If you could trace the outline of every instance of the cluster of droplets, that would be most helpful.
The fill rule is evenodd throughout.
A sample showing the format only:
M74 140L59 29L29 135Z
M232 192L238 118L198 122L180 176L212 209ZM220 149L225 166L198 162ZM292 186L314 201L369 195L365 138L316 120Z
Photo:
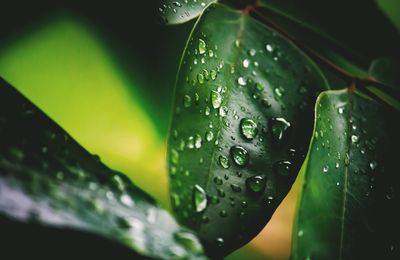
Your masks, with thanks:
M177 19L173 17L176 16L182 20L186 20L195 14L191 14L191 12L201 11L200 10L206 7L206 5L211 1L207 0L183 0L175 1L165 0L167 1L163 3L162 2L160 7L159 8L160 15L164 20L165 24L166 23L170 22L168 20L169 16L171 16L173 21Z

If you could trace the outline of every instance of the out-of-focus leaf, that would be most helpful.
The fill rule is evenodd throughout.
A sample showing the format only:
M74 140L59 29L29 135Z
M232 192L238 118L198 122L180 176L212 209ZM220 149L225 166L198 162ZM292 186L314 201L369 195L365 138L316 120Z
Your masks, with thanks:
M159 9L161 16L163 20L166 24L178 24L186 22L195 18L200 15L205 8L211 3L217 2L217 0L162 0L161 5Z
M400 44L400 35L398 31L381 11L374 0L357 0L349 1L345 0L331 1L305 0L301 1L289 0L262 0L258 2L260 6L264 7L265 13L269 18L283 28L290 34L305 42L310 47L318 47L319 41L313 37L311 41L307 39L310 35L301 30L299 33L297 26L299 26L316 33L332 43L341 49L339 53L344 51L352 55L350 57L353 62L357 62L367 68L371 60L380 56L400 56L400 52L398 47ZM285 19L293 22L288 24Z
M374 78L374 79L387 85L396 88L400 88L400 63L399 61L394 59L395 58L391 58L385 57L387 58L379 58L374 60L371 64L369 70L369 75Z
M399 133L400 129L398 122L399 114L358 93L351 93L346 90L324 92L319 96L316 106L316 120L313 138L311 143L297 219L293 235L294 240L292 254L293 259L399 259L399 252L400 240L398 235L400 231L400 213L399 206L400 178L398 172L398 149L400 145Z
M312 129L314 99L320 91L327 88L325 80L313 62L298 49L276 32L264 26L243 12L235 11L222 5L212 5L203 13L190 38L184 54L177 80L174 112L168 150L171 194L174 210L179 220L186 225L198 231L201 238L206 243L211 254L224 255L236 249L246 243L262 229L290 188L304 158Z
M201 257L203 247L191 232L181 228L167 212L158 207L152 198L131 183L127 177L106 167L98 157L87 152L69 135L42 112L3 80L0 80L0 215L21 223L37 223L46 227L66 229L66 235L72 229L80 232L94 234L110 239L128 247L140 256L160 258L186 257L191 258ZM53 238L62 240L62 232ZM91 241L82 240L83 244Z

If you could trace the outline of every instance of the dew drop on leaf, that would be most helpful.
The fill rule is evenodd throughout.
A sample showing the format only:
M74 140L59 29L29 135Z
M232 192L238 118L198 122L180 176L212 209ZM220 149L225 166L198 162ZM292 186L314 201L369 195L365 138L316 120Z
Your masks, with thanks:
M198 46L198 50L199 54L204 54L206 51L206 44L204 40L200 39L199 38Z
M211 103L213 107L214 108L216 109L220 107L222 102L222 97L220 93L216 91L212 90L214 91L211 91Z
M258 193L262 192L265 188L266 183L266 179L265 177L260 175L256 175L256 176L249 177L246 181L246 186L251 192Z
M233 160L238 166L244 166L248 164L249 160L249 155L246 149L240 146L234 146L230 148L230 153Z
M193 202L196 212L201 212L205 210L207 206L207 198L206 193L202 187L198 185L195 185L193 188Z
M277 161L279 162L275 162L273 166L273 170L278 174L282 176L288 176L290 172L292 163L289 161Z
M257 134L258 133L258 129L257 124L251 119L245 118L241 120L240 125L241 134L248 140L252 140Z
M289 128L290 127L290 123L283 118L271 118L270 120L270 124L269 124L272 137L274 141L279 143L280 142L284 139L285 134Z
M220 157L219 155L219 162L222 167L226 169L228 169L230 166L229 159L225 156L221 155Z

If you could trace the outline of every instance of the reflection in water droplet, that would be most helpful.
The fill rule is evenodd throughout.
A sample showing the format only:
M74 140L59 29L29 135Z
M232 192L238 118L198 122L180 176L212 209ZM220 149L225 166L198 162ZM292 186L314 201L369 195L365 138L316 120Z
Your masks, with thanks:
M241 134L248 140L252 140L257 134L258 133L258 129L257 124L251 119L245 118L241 120L240 125Z
M249 155L246 149L245 149L241 146L232 146L230 150L230 154L235 163L240 166L244 166L248 164L249 160Z
M264 190L265 189L266 181L266 180L265 176L257 175L255 176L254 176L247 178L246 183L246 187L251 191L255 193L258 193Z
M198 46L198 50L199 54L204 54L206 51L206 44L204 40L200 39L199 38Z
M288 176L290 172L292 163L289 161L277 161L279 162L275 162L273 166L273 170L278 174L282 176Z
M226 169L228 169L230 166L229 159L225 156L221 155L220 157L219 155L219 162L222 167Z
M203 249L201 244L196 237L192 234L188 232L183 231L179 231L174 234L174 239L186 249L193 252L194 253L198 254L203 252Z
M216 238L216 244L218 247L222 247L224 244L224 239L222 238Z
M371 169L371 170L375 170L377 166L377 162L375 161L371 161L369 165Z
M222 102L222 97L220 93L216 91L212 90L214 91L211 91L211 97L210 95L211 101L212 107L216 109L220 107Z
M283 118L271 118L270 120L270 124L269 124L272 137L274 141L279 143L280 142L284 139L285 135L285 134L291 125L290 123Z
M205 210L207 206L207 198L206 193L202 187L198 185L195 185L193 188L193 202L196 212L201 212Z
M192 102L192 98L188 95L185 95L184 98L183 102L184 106L185 107L187 108L191 106Z

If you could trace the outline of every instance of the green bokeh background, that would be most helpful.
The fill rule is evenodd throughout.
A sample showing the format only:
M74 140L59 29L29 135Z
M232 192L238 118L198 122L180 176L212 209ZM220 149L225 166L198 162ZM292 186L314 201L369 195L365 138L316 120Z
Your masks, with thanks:
M139 6L133 10L120 6L114 9L105 5L101 11L97 12L90 6L63 3L54 6L45 4L33 6L28 17L18 12L18 5L6 7L0 22L0 76L6 79L59 124L89 151L100 156L107 165L128 175L136 184L149 193L164 207L170 210L165 159L166 143L175 76L178 66L181 53L193 23L178 26L164 27L156 22L157 1ZM228 259L246 259L285 258L290 254L288 245L274 249L262 246L265 237L262 233L254 242L232 254ZM379 4L396 26L400 29L400 0L379 0ZM290 214L296 199L296 189L287 200ZM274 225L286 225L275 220L268 227L273 230ZM290 227L281 229L286 231L285 237L290 238ZM121 15L118 21L106 14ZM292 225L290 217L285 224Z

